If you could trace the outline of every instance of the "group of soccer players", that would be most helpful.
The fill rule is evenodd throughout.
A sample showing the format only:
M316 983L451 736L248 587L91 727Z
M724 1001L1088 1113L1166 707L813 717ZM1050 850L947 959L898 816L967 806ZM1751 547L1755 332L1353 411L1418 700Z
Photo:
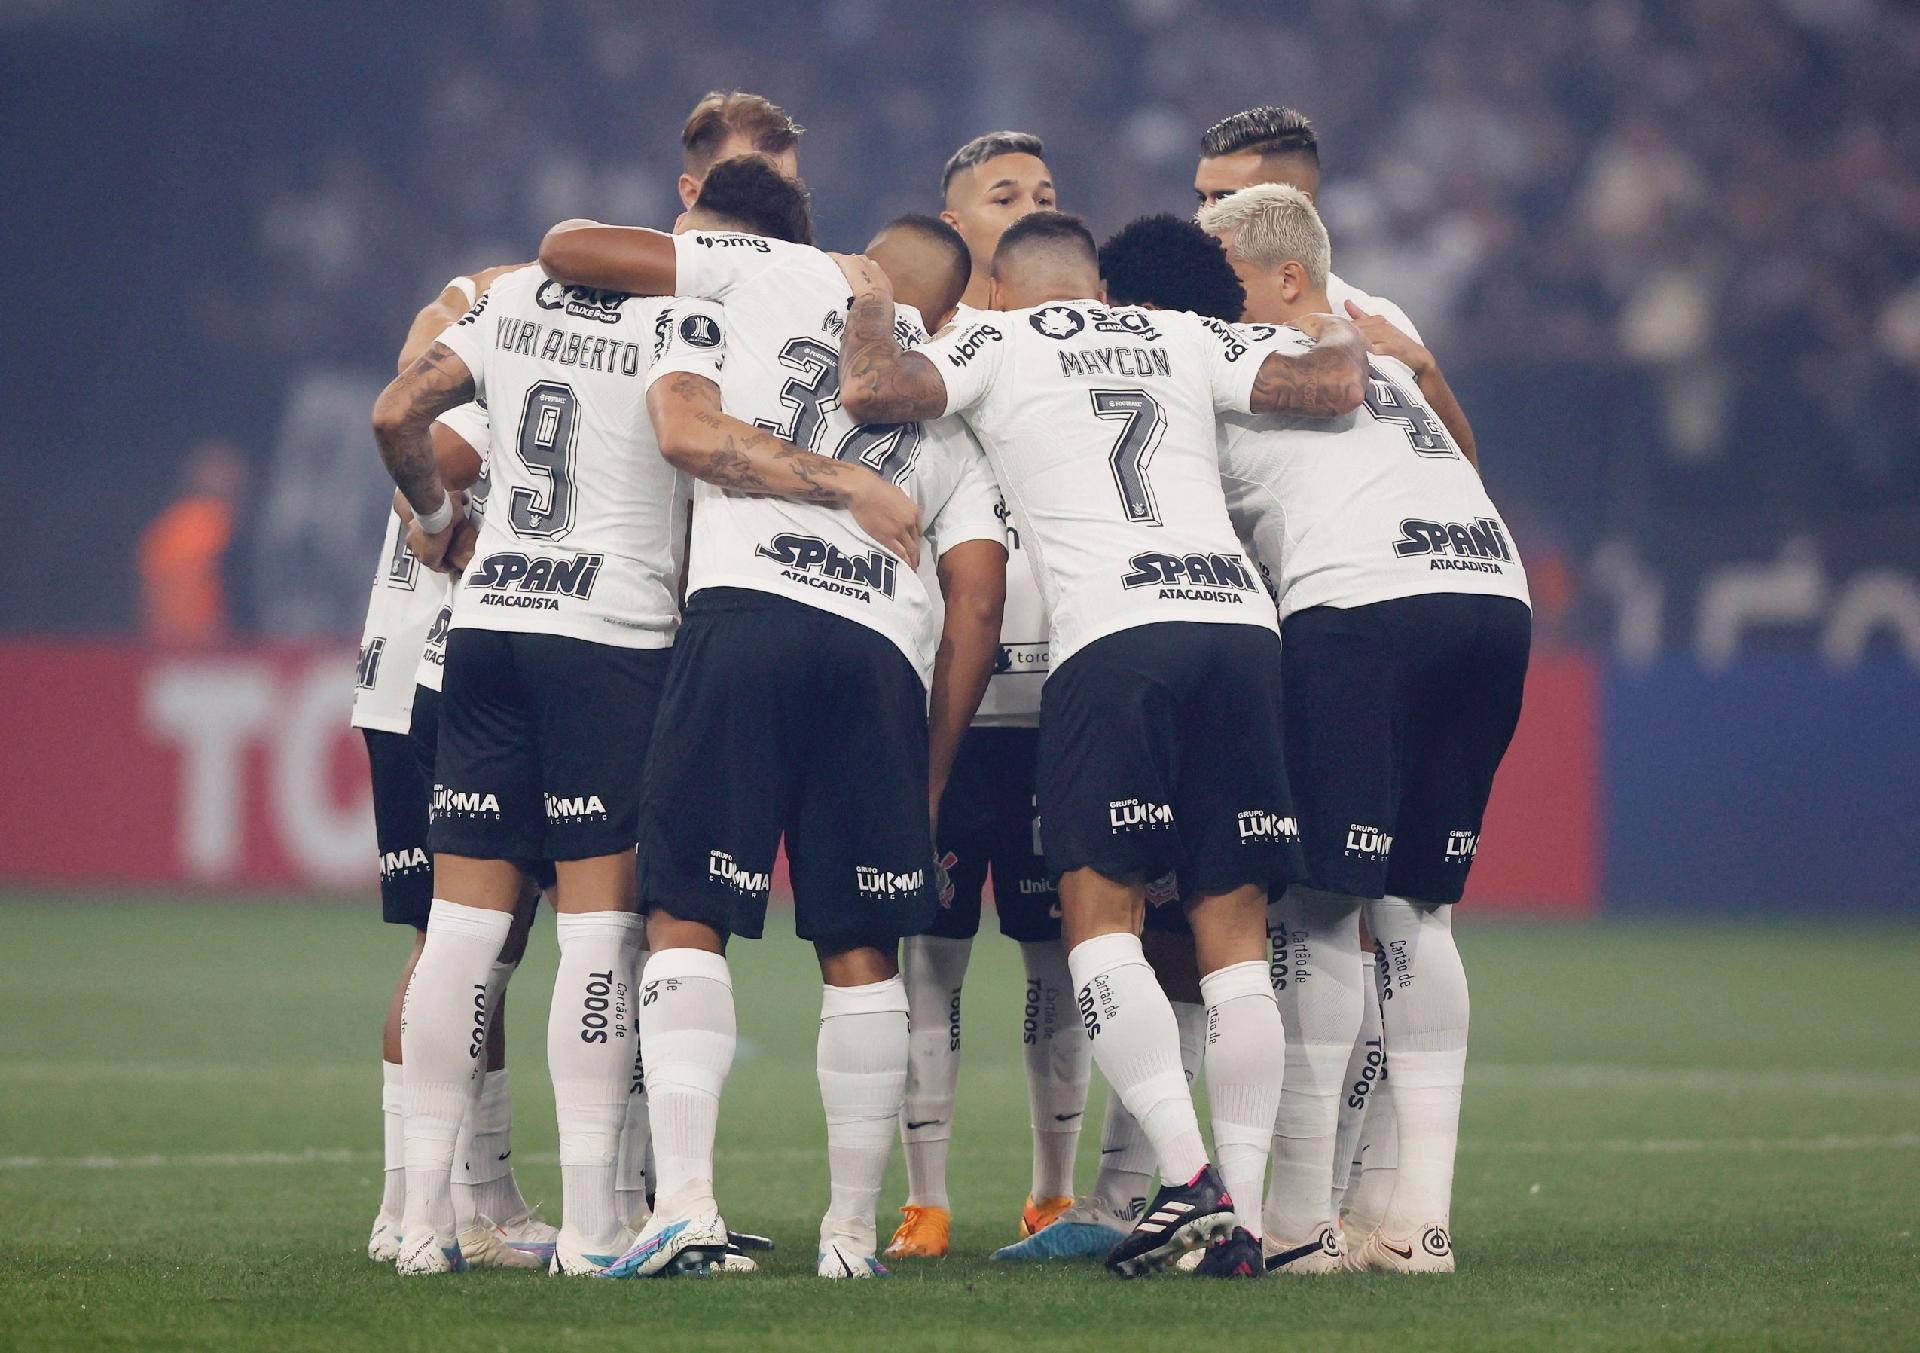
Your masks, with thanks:
M737 1041L727 941L759 936L783 838L800 938L813 942L823 981L817 1061L832 1193L817 1245L821 1277L883 1275L875 1213L894 1134L904 1140L910 1193L887 1257L944 1256L964 977L989 875L1002 931L1021 945L1034 1174L1010 1261L1095 1256L1126 1277L1177 1265L1220 1276L1453 1269L1448 1217L1467 1033L1467 986L1450 930L1495 770L1517 721L1531 625L1519 555L1483 488L1467 419L1406 317L1331 275L1312 128L1290 109L1249 109L1205 133L1197 221L1146 217L1100 246L1059 204L1039 138L1009 131L975 138L946 164L943 211L890 221L856 257L815 250L792 120L758 95L711 94L687 122L675 233L566 221L549 232L538 261L457 279L417 318L373 424L398 493L363 641L356 712L373 768L385 916L417 931L385 1031L386 1187L368 1253L414 1275L482 1264L619 1278L748 1270L757 1238L730 1233L715 1196L714 1132ZM540 895L555 913L560 956L547 1037L563 1172L562 1226L542 1221L513 1183L502 1035L506 987ZM1092 1063L1110 1084L1099 1178L1082 1193L1072 1177ZM1202 1138L1189 1083L1205 1075L1215 1150Z

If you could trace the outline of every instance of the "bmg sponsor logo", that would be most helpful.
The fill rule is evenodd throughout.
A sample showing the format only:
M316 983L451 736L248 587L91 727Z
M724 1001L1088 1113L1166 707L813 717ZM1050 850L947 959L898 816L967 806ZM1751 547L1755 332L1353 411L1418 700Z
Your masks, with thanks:
M874 590L891 599L896 592L898 560L882 548L851 556L820 537L781 532L768 543L757 546L754 554L782 565L782 576L807 586L870 602Z
M1171 804L1154 803L1133 798L1109 802L1109 821L1111 830L1117 832L1166 827L1173 825L1174 815Z
M739 869L730 853L714 850L709 852L709 877L738 892L751 895L766 894L770 888L770 874L764 871L758 872Z
M867 896L888 899L915 895L925 887L925 869L919 869L909 872L890 871L870 866L855 865L856 890Z
M717 234L701 233L694 236L694 243L701 247L710 249L747 248L764 254L772 252L770 245L763 237L740 234Z

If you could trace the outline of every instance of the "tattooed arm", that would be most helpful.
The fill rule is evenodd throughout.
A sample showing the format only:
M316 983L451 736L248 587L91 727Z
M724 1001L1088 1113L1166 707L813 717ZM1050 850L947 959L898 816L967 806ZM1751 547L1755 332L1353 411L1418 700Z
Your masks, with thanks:
M382 392L373 409L373 429L385 467L418 516L437 514L447 501L447 490L441 479L430 432L435 417L474 398L475 379L464 361L438 340ZM457 515L440 533L424 536L426 552L419 556L430 566L437 566L451 541L458 523Z
M937 417L945 413L949 394L940 372L924 354L902 351L893 333L894 307L891 286L883 271L864 256L833 255L853 288L853 298L841 344L839 396L842 407L858 422L898 423Z
M871 537L913 566L918 566L920 525L918 507L902 490L863 466L804 451L773 434L723 412L719 389L712 380L685 372L671 372L656 380L648 390L647 406L664 458L688 474L728 490L848 510Z
M1268 353L1257 373L1250 400L1252 412L1313 417L1336 417L1354 410L1365 400L1368 379L1367 346L1358 329L1349 321L1329 315L1307 315L1296 321L1296 326L1317 342L1311 350L1296 355Z
M419 358L444 330L461 319L473 304L464 291L450 284L435 299L418 312L410 327L398 357L397 371L404 372ZM496 266L467 276L473 285L476 299L485 294L494 281L505 274L531 265L523 263Z
M649 296L675 295L677 267L673 235L645 228L611 226L578 220L562 222L549 230L542 243L538 261L549 276L562 282Z

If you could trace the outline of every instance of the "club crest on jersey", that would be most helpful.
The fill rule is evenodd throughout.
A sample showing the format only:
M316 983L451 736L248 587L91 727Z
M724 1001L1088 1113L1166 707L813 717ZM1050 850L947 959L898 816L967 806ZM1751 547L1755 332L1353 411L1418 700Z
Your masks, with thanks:
M572 317L610 324L619 323L621 305L630 298L629 294L561 283L550 279L541 285L535 295L536 304L543 309L562 311Z
M782 565L782 577L803 585L869 602L874 591L892 599L897 582L898 561L891 553L877 548L855 556L847 554L834 545L815 536L781 533L768 543L756 546L755 555Z
M481 592L478 604L556 610L560 595L585 601L590 595L605 557L601 553L583 554L567 559L532 557L514 551L490 555L470 571L466 585Z
M716 347L721 342L721 333L718 323L712 316L700 313L686 315L680 323L679 330L681 340L690 346L704 349Z
M1482 517L1467 523L1404 518L1400 524L1401 536L1392 543L1395 554L1403 559L1430 555L1429 570L1440 570L1503 573L1502 563L1513 561L1513 554L1502 524L1496 517Z
M1161 599L1213 601L1242 604L1245 594L1258 592L1259 586L1244 557L1238 554L1200 554L1174 555L1150 551L1137 554L1128 561L1131 569L1121 580L1124 588L1157 587Z
M1035 331L1045 337L1060 340L1068 339L1080 333L1086 326L1086 318L1073 308L1055 305L1042 307L1029 316L1029 321Z

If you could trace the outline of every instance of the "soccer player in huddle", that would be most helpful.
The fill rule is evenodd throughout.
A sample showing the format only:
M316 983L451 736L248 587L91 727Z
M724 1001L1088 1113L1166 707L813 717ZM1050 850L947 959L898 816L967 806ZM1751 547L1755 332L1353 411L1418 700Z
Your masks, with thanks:
M948 1253L951 1217L947 1175L962 1040L961 990L990 872L1000 930L1019 944L1025 974L1022 1049L1028 1084L1033 1151L1030 1191L1020 1219L1021 1235L1031 1235L1057 1218L1073 1201L1073 1170L1087 1098L1090 1056L1078 1025L1060 932L1059 901L1039 848L1035 797L1040 689L1048 667L1046 614L1020 532L1009 528L1005 602L992 678L960 747L937 814L936 849L953 885L928 933L903 942L901 966L909 1001L912 1032L901 1134L909 1189L902 1220L886 1251L890 1257L938 1257ZM1026 214L1055 207L1054 186L1039 137L1003 130L973 138L954 153L943 170L944 219L965 242L969 264L967 289L954 324L979 318L987 299L992 254L1007 227ZM901 292L905 290L895 259L868 250Z
M1268 890L1295 876L1300 860L1279 745L1278 641L1274 613L1227 520L1215 444L1218 410L1334 415L1354 408L1364 392L1364 345L1350 323L1327 316L1308 321L1322 342L1294 356L1213 320L1104 305L1093 239L1074 217L1037 212L1008 227L994 253L989 300L999 310L910 353L893 338L893 300L884 274L865 259L842 260L855 294L844 345L840 399L855 417L892 421L962 413L991 458L1016 524L1033 548L1051 617L1053 669L1043 690L1039 784L1047 867L1059 880L1069 964L1096 1063L1154 1142L1164 1186L1107 1262L1123 1276L1153 1271L1216 1241L1208 1271L1252 1276L1262 1272L1257 1242L1236 1222L1232 1190L1258 1199L1278 1105L1284 1033L1267 975L1265 911ZM1198 945L1211 1036L1208 1087L1222 1172L1211 1164L1182 1069L1174 1015L1143 954L1139 937L1148 881L1177 872Z
M761 934L776 848L784 833L792 871L797 932L813 943L824 983L817 1067L828 1126L831 1201L821 1226L817 1272L828 1279L880 1275L874 1213L904 1095L909 1013L896 955L899 938L924 931L934 914L930 769L948 765L992 664L991 643L949 641L937 631L927 590L916 573L924 521L941 554L942 580L970 573L985 603L948 592L947 624L995 625L1006 554L991 474L971 442L916 419L860 426L841 407L840 343L847 324L846 285L833 261L807 245L805 192L758 158L716 166L675 237L641 229L567 224L549 233L540 257L550 274L582 284L720 300L730 316L725 376L715 403L822 454L804 463L812 491L794 503L765 497L760 478L719 460L696 504L686 625L663 706L663 735L648 766L641 817L641 894L652 942L641 1017L660 1179L657 1207L648 1228L609 1273L656 1273L690 1243L722 1230L712 1184L713 1121L736 1039L726 940ZM734 169L762 213L793 222L786 232L712 210L715 180ZM957 240L938 234L951 262L944 293L914 307L931 322L954 309L967 278ZM926 224L898 222L886 234L929 235ZM900 336L918 343L924 331L909 321Z
M1288 1080L1312 1089L1282 1110L1267 1210L1272 1254L1331 1250L1336 1080L1363 1020L1358 917L1363 909L1377 948L1383 1022L1399 1136L1398 1167L1386 1214L1353 1244L1352 1266L1399 1272L1451 1272L1450 1199L1468 1033L1468 991L1450 920L1477 851L1487 796L1519 717L1532 630L1525 575L1510 533L1408 362L1374 351L1364 406L1330 422L1271 417L1234 418L1220 453L1230 512L1273 575L1282 623L1288 772L1299 801L1308 875L1286 893L1273 967L1287 1020ZM1329 306L1330 242L1309 198L1291 185L1246 188L1201 211L1200 225L1220 240L1247 293L1247 320L1292 327ZM1304 348L1305 335L1286 327L1280 341Z

